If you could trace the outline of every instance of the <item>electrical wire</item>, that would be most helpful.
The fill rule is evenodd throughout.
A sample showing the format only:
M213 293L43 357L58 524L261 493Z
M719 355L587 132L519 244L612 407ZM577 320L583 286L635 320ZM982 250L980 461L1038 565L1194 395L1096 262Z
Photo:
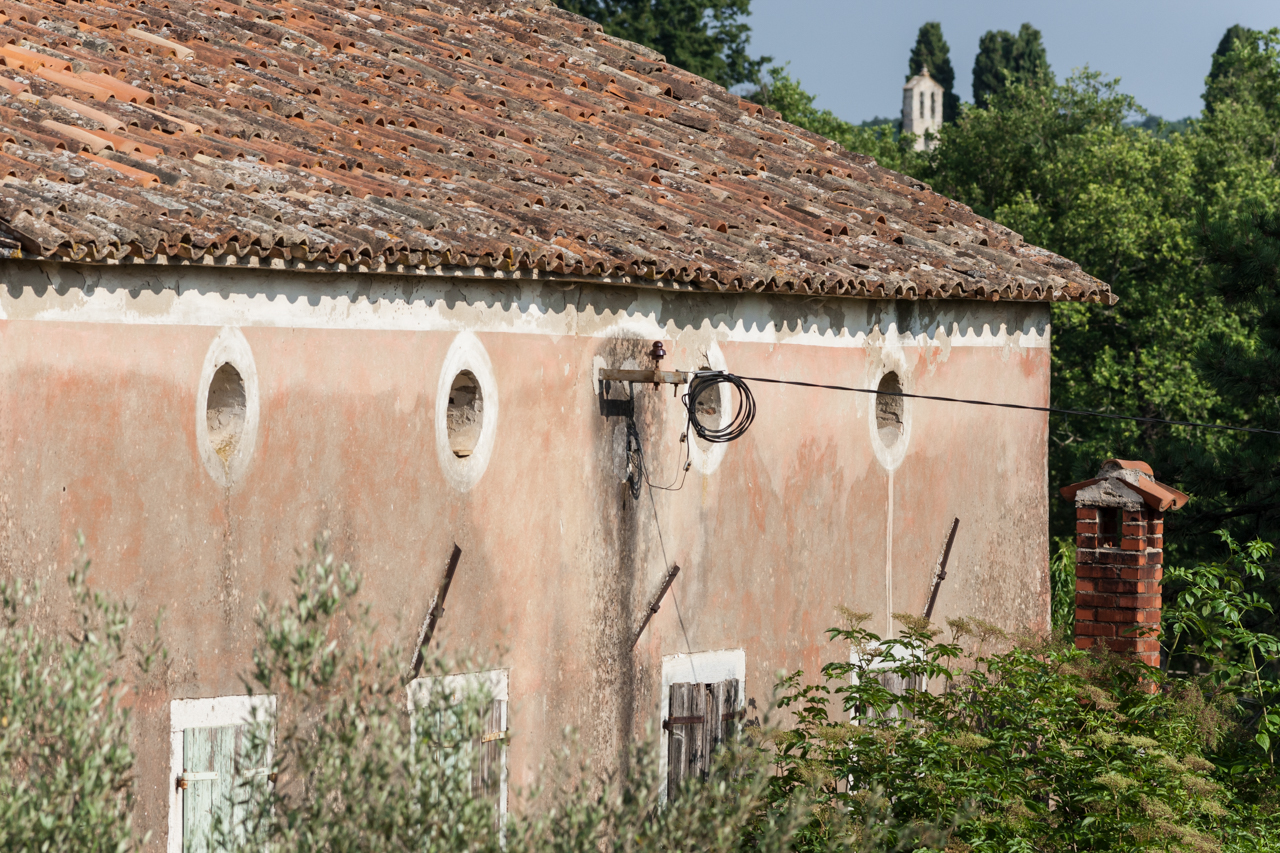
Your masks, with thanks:
M1085 416L1136 422L1271 435L1280 435L1280 430L1214 424L1125 415L1101 412L967 399L938 396L885 391L847 386L746 376L730 376L731 379L755 382L899 397L1041 412L1074 416Z
M656 489L666 491L678 491L682 489L688 472L691 466L689 443L688 426L680 440L685 446L684 460L679 473L668 486L655 485L650 479L645 462L645 454L637 432L635 436L638 466L645 483L650 489Z
M754 398L743 378L721 371L702 371L694 374L682 399L687 410L689 424L700 438L710 443L726 443L740 438L747 430L755 419L756 408ZM717 393L717 385L729 384L738 391L739 405L732 419L725 425L718 427L709 427L701 422L697 403L706 392Z
M650 484L649 491L650 501L654 516L654 527L657 534L663 558L663 565L668 568L672 565L665 549L665 540L663 536L659 516L653 491L654 487ZM672 596L681 630L685 641L687 652L692 655L692 647L678 602L674 585L667 592Z
M666 491L680 491L683 487L687 473L691 467L691 452L689 446L689 428L687 424L680 440L685 446L684 459L682 465L670 484L665 486L654 484L650 478L646 463L646 456L636 421L633 415L627 417L627 451L629 459L633 456L640 475L638 479L632 480L633 497L638 498L641 479L648 488ZM629 399L634 403L634 390L629 388Z
M650 480L644 465L644 452L637 429L635 435L640 472L647 486L654 517L654 525L663 558L663 564L667 569L672 565L665 549L665 538L662 534L661 524L654 494L654 488L671 491L678 491L684 485L684 477L691 465L688 455L688 437L686 428L685 438L686 448L686 461L680 479L680 486L675 488L658 486L654 486ZM673 584L668 591L675 607L679 624L685 641L687 652L692 655L692 647L678 602Z

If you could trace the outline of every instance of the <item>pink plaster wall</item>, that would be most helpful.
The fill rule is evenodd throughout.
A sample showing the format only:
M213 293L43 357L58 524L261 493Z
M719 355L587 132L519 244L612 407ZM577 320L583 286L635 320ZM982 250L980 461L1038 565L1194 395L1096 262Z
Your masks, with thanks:
M758 418L711 476L690 470L682 490L633 499L618 473L613 444L620 420L601 417L592 379L593 356L645 352L649 341L481 332L501 393L501 413L493 458L478 485L465 495L448 488L438 468L433 421L438 373L453 333L243 327L261 382L261 423L250 468L229 491L212 482L197 454L194 414L200 367L217 328L8 320L0 322L0 552L4 572L60 580L75 553L74 533L82 530L95 563L91 582L137 602L142 627L160 606L172 665L138 702L140 827L164 835L168 700L239 693L254 637L253 606L260 595L287 596L296 550L323 528L366 579L364 592L391 641L409 648L454 541L464 552L437 638L454 650L475 649L511 671L512 787L529 786L535 767L570 724L603 761L657 720L662 654L745 647L748 695L765 706L777 670L815 669L843 651L824 639L838 603L884 616L887 510L893 504L894 609L923 612L933 563L953 515L962 522L934 621L954 615L981 615L1011 627L1047 627L1046 418L1039 414L916 401L908 455L891 478L871 452L866 400L849 393L757 385ZM916 392L1046 405L1049 391L1049 349L951 346L949 353L907 347ZM725 342L721 350L734 373L860 385L866 381L868 349ZM654 482L668 484L680 471L682 411L670 388L638 388L638 423ZM661 549L684 569L633 654L626 640L665 570ZM692 367L698 353L671 342L665 367Z

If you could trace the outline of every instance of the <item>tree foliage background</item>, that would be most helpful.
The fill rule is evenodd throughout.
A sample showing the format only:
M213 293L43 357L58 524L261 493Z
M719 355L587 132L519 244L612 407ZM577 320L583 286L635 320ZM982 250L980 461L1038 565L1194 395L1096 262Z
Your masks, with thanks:
M608 34L642 44L663 54L670 63L728 88L745 83L758 83L761 70L772 60L768 57L751 57L748 52L750 29L744 18L748 13L750 0L558 0L559 7L599 22Z
M1024 23L1016 35L1003 30L986 32L980 39L973 71L973 91L975 104L980 107L989 107L991 97L1013 84L1034 85L1051 80L1051 73L1041 33L1028 23Z
M959 108L959 97L954 93L955 73L950 58L950 49L943 35L941 24L937 22L926 22L919 30L916 43L911 51L907 79L911 78L927 68L931 77L944 87L943 106L943 118L945 122L955 121Z

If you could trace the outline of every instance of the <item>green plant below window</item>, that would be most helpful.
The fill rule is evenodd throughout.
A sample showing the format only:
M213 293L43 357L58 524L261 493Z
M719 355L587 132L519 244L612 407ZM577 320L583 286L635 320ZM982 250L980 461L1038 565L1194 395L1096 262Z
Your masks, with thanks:
M780 684L784 726L751 726L717 755L708 779L690 781L663 804L657 754L651 742L625 748L625 755L592 756L614 771L602 773L568 745L537 775L541 790L511 792L509 814L499 816L491 774L475 784L493 706L484 690L432 692L410 712L404 677L357 601L359 577L332 557L323 541L296 572L294 598L263 610L250 686L276 695L275 712L249 726L240 756L238 807L213 810L240 819L234 827L215 824L201 849L272 851L446 850L573 853L669 851L884 851L918 849L1001 851L1280 851L1280 823L1275 768L1276 640L1248 628L1251 615L1267 603L1248 591L1271 550L1260 542L1241 547L1227 538L1228 559L1187 570L1170 568L1165 627L1170 674L1118 657L1076 650L1061 640L1013 637L980 620L951 620L951 641L918 618L899 614L901 636L885 639L866 630L858 613L830 634L841 652L813 684L795 672ZM66 630L41 633L31 619L34 596L15 581L3 585L0 667L0 843L14 850L131 850L140 844L129 822L135 784L128 715L119 703L134 654L127 646L129 610L87 589L82 568L72 575ZM427 655L426 672L437 679L472 667ZM137 654L144 666L159 653L155 643Z
M475 780L481 752L468 746L483 738L492 700L482 688L416 690L415 711L409 712L404 672L387 649L378 647L367 611L356 602L360 579L349 566L336 562L322 538L294 577L294 600L261 609L261 638L248 688L277 695L277 712L252 726L257 745L248 755L255 764L273 741L272 771L277 782L267 795L245 784L241 797L254 808L243 825L215 827L212 849L266 851L466 851L470 853L597 853L601 851L738 851L748 837L751 850L784 852L807 812L803 797L771 805L769 766L761 752L740 741L719 753L708 779L690 781L663 806L656 749L649 743L627 748L622 771L598 773L567 748L539 776L546 781L538 791L512 792L516 807L502 817L493 798ZM445 684L451 673L480 670L475 664L446 660L424 649L424 677L432 684ZM619 756L597 756L608 766Z
M1168 568L1165 573L1166 603L1163 614L1166 655L1170 669L1203 681L1209 689L1237 698L1241 730L1252 737L1233 739L1231 749L1223 752L1221 762L1233 775L1256 782L1270 781L1274 786L1276 750L1280 743L1280 638L1252 628L1257 616L1273 613L1272 604L1254 588L1266 580L1265 564L1273 558L1274 545L1257 540L1241 546L1225 531L1218 531L1229 551L1226 560L1206 562L1191 569Z
M90 589L86 582L90 563L85 559L68 576L69 600L60 600L17 578L0 581L0 849L10 851L125 851L134 843L131 811L134 803L133 752L129 745L130 711L121 703L130 684L125 676L136 662L145 672L158 652L158 645L135 651L128 643L131 609Z
M1208 757L1232 725L1227 704L1208 701L1194 682L1173 683L1168 693L1150 689L1161 674L1127 658L1079 651L1061 641L1009 636L982 620L949 620L953 642L937 642L939 631L917 617L898 613L902 636L887 640L863 628L867 614L847 614L847 625L830 633L850 654L823 667L820 681L808 684L798 671L784 681L780 704L795 714L796 725L772 734L777 772L774 794L781 801L801 794L819 806L800 837L802 849L854 848L875 827L878 849L946 848L950 850L1030 851L1243 850L1280 849L1261 812L1242 807ZM888 683L910 685L895 692Z

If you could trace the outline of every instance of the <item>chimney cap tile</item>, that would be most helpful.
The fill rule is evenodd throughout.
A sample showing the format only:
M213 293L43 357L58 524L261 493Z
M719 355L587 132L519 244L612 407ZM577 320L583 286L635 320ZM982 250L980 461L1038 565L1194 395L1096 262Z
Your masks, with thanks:
M1097 477L1064 487L1059 491L1064 498L1075 501L1077 506L1122 506L1131 509L1138 507L1128 505L1137 501L1125 500L1128 495L1136 494L1148 507L1159 511L1178 510L1188 502L1188 496L1178 490L1155 480L1150 465L1140 461L1108 459L1103 464Z
M1123 470L1136 470L1153 477L1153 470L1149 464L1141 461L1114 459L1105 460L1102 467L1104 471L1111 466L1115 466Z

